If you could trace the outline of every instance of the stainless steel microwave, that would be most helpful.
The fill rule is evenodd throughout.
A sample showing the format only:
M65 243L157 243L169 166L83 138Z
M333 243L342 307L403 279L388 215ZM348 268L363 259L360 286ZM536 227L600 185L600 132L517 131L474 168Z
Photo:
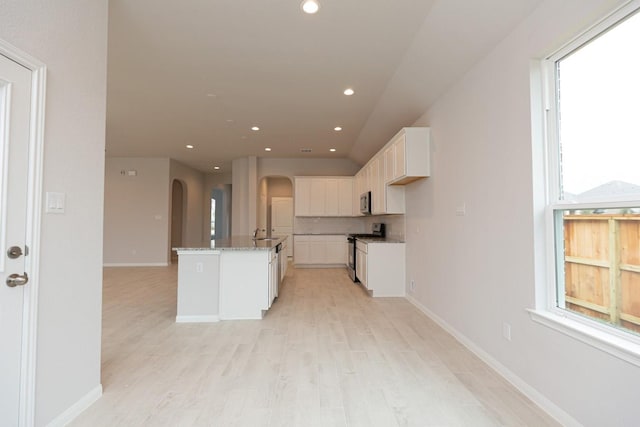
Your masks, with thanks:
M367 215L371 214L371 193L369 190L368 192L362 193L360 197L360 213Z

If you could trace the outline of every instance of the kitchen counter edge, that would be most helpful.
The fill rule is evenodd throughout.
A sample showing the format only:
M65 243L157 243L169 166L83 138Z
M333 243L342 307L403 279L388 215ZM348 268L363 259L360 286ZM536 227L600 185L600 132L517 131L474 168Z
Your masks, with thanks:
M206 246L203 244L202 246L184 247L176 247L171 249L177 252L202 251L243 251L270 250L276 248L277 245L283 242L287 239L287 236L274 236L272 240L263 240L259 239L255 240L250 236L233 236L230 238L212 240L210 246Z

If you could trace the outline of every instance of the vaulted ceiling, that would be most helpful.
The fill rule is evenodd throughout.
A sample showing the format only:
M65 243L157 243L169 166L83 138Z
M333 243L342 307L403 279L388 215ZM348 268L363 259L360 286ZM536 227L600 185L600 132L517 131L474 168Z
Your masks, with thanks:
M500 41L511 29L532 11L541 0L320 0L321 8L315 16L302 13L299 0L274 0L249 2L225 0L110 0L107 119L107 156L170 157L205 172L212 172L215 165L229 171L232 159L244 156L350 158L362 164L402 127L413 124L439 96ZM352 97L342 94L347 87L356 90Z

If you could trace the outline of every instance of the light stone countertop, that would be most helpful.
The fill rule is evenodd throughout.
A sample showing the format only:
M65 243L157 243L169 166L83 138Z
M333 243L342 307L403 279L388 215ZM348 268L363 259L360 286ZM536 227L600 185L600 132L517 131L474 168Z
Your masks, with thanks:
M200 251L223 250L235 250L239 251L258 250L270 250L274 248L280 243L286 240L288 236L273 236L266 240L263 238L254 239L250 236L233 236L229 238L211 240L210 246L206 246L206 241L201 246L181 247L171 248L175 251Z
M405 243L403 240L391 238L373 237L357 237L357 240L368 244L371 243Z

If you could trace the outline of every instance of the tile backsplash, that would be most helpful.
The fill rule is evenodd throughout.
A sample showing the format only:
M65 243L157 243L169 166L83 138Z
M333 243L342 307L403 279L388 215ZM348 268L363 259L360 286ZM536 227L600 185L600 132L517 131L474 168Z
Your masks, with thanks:
M395 239L404 240L405 234L405 219L404 215L377 215L373 216L351 217L294 217L294 234L338 234L361 233L367 233L371 232L372 224L379 222L385 223L387 237Z

